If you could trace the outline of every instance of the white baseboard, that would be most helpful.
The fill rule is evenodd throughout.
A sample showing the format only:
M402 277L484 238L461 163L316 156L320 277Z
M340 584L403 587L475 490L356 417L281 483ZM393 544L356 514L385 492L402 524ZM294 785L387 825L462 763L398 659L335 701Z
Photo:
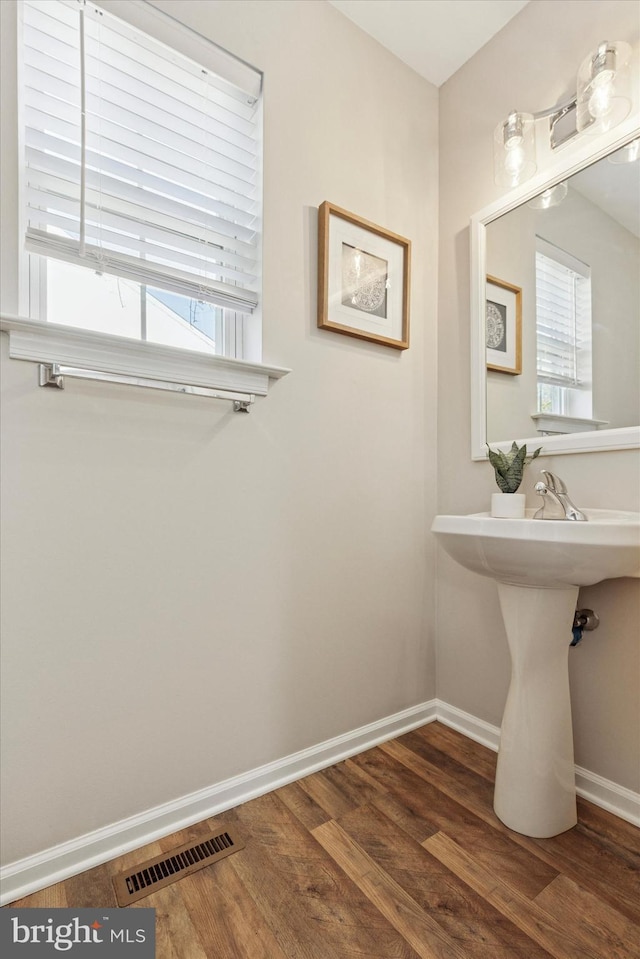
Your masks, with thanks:
M2 869L0 905L4 905L178 831L331 765L436 719L436 700L415 706L250 771L69 841L10 864Z
M581 797L640 828L640 794L619 785L581 767L575 766L576 792Z
M460 732L469 738L497 752L500 739L500 728L485 722L472 715L442 701L436 699L436 717L438 721Z
M229 809L421 726L437 720L494 751L498 749L500 729L444 702L433 699L281 759L113 824L10 864L2 870L0 905L4 905L101 864L193 824L218 815ZM634 825L640 825L640 795L576 766L576 786L577 794Z
M587 800L636 826L640 826L640 794L619 785L579 766L575 766L576 791L578 796ZM436 704L436 717L438 721L453 728L494 751L498 750L500 735L500 729L437 699Z

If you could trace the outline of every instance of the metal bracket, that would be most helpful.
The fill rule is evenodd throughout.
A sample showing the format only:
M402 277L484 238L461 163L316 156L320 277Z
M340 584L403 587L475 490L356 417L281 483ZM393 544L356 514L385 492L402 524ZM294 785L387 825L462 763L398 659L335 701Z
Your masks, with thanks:
M549 118L549 136L551 149L555 150L571 140L578 134L577 123L577 94L572 98L558 105L533 114L534 119ZM593 117L587 125L594 123Z
M44 387L52 387L60 389L64 389L64 384L63 377L60 371L60 366L54 363L50 365L44 364L39 364L38 368L39 374L39 386Z
M550 116L550 143L552 150L556 149L575 137L578 132L576 123L577 111L577 103L575 99Z
M102 381L180 393L204 396L216 399L228 400L232 402L234 412L248 413L251 405L255 402L255 395L195 385L177 383L154 379L65 366L54 362L50 364L38 364L39 386L64 389L64 377L69 377Z

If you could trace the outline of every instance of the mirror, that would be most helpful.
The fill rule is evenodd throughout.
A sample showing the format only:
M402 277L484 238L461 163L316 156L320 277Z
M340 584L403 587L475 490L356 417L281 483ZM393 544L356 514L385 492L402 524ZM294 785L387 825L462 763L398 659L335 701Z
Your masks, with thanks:
M472 353L472 456L485 459L487 441L495 448L516 440L543 446L548 453L636 447L640 439L640 152L637 129L595 156L554 166L554 175L544 183L538 176L527 194L472 218Z

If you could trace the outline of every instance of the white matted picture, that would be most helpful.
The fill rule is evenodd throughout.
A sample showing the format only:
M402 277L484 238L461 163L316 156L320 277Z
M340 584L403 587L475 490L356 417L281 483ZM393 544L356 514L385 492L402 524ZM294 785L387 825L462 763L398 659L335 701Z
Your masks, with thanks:
M520 374L522 370L521 348L522 298L521 288L491 276L486 277L486 306L485 329L486 357L487 369L514 375Z
M325 201L319 209L318 327L403 350L409 348L409 317L410 241Z

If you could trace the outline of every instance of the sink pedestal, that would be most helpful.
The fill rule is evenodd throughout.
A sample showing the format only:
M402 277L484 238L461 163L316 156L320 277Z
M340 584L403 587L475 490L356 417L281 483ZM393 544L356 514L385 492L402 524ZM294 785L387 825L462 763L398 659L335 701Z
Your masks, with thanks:
M495 783L494 808L497 815L506 826L522 834L538 838L554 837L577 823L573 742L568 667L568 656L571 631L578 595L578 587L547 588L512 585L498 582L498 591L512 662L511 681L504 712Z
M499 818L513 830L537 838L551 837L576 825L575 775L568 670L569 643L579 587L625 576L640 577L640 513L592 509L586 510L587 521L533 520L534 510L527 510L524 519L494 518L483 512L466 516L437 515L431 528L448 554L463 567L497 582L512 661L512 678L504 713L497 767L494 808Z

